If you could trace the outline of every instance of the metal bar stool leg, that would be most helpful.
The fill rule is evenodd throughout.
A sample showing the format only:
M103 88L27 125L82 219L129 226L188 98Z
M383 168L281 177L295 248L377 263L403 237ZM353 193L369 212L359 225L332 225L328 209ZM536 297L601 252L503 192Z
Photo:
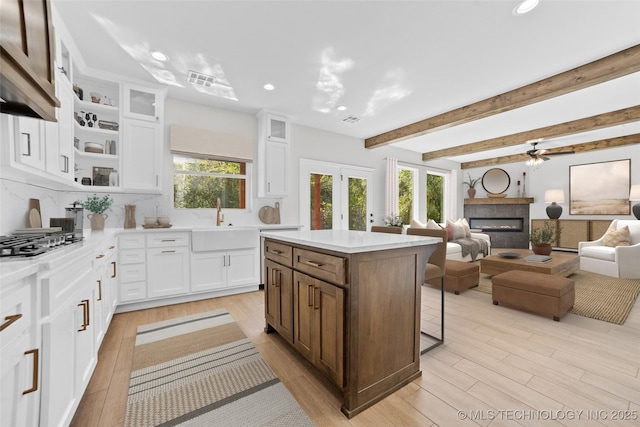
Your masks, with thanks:
M421 356L422 355L444 343L444 275L441 278L441 333L439 338L425 332L421 330L420 333L433 339L437 342L420 351Z

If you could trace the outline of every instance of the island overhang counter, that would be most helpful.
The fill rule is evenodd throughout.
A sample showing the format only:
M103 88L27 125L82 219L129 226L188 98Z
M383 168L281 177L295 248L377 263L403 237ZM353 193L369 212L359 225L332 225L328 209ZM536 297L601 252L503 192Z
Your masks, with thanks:
M265 332L275 331L311 363L316 370L330 381L342 395L342 412L350 418L420 376L420 328L421 294L425 264L441 239L431 237L339 230L301 230L281 232L262 232L263 248L263 280L265 287Z

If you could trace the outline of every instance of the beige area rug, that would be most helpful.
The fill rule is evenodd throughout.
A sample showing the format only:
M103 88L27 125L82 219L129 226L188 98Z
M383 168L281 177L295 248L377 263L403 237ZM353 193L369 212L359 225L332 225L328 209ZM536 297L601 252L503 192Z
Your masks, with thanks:
M125 426L135 427L150 426L313 426L312 422L244 334L227 311L223 309L141 326L137 330L125 421Z
M617 324L623 324L631 310L640 292L640 279L620 279L584 271L579 271L568 277L575 281L575 301L574 308L569 311L573 314ZM490 294L492 293L491 275L481 274L479 286L471 289Z

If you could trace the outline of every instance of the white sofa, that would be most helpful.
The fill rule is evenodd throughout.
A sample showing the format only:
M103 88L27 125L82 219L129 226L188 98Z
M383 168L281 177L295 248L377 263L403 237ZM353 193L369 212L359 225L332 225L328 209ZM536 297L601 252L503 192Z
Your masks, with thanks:
M462 257L462 248L459 244L449 241L447 243L446 258L451 260L455 260L467 262L471 261L471 255L467 255L464 257ZM471 239L481 239L487 241L489 251L488 254L492 253L491 252L491 245L490 236L483 233L471 232ZM483 254L480 252L476 258L476 260L483 258Z
M613 277L622 278L640 279L640 220L613 220L610 229L617 230L628 225L630 234L630 246L619 246L613 247L604 245L604 236L595 241L579 242L578 252L580 259L580 269L583 270Z
M471 255L462 256L462 246L451 241L448 241L446 251L446 259L468 262L472 261ZM432 220L428 220L427 224L423 224L416 220L413 220L409 228L430 228L445 229L447 224L438 224ZM470 239L479 239L487 241L488 251L489 256L491 253L491 243L490 236L486 234L467 230L470 234ZM483 258L482 251L477 255L476 260ZM465 221L465 225L468 226Z

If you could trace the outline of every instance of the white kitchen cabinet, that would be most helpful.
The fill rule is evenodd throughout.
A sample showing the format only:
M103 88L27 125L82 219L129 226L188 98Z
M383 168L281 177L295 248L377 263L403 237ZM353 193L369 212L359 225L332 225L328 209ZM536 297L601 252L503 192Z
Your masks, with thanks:
M271 113L265 112L264 116L266 128L266 139L270 141L284 143L289 143L289 121L287 117Z
M43 295L42 312L43 316L42 331L42 367L41 426L57 426L69 424L84 392L97 362L97 351L94 340L94 321L95 277L91 264L91 255L86 255L60 266L57 270L45 273L40 283Z
M261 110L258 117L258 197L284 197L288 195L288 182L290 130L288 118Z
M147 255L147 297L151 298L171 296L184 294L189 292L189 232L163 232L161 233L150 233L146 235Z
M208 291L225 288L227 285L227 272L225 265L227 256L227 252L196 252L191 254L191 289L193 292Z
M148 262L147 281L149 298L163 297L183 294L189 292L189 249L186 247L167 247L165 248L155 248L147 249Z
M118 258L119 272L118 276L119 302L126 303L138 301L146 299L146 260L145 237L145 233L127 233L118 236Z
M45 131L44 120L21 116L14 116L12 119L12 126L9 131L12 131L14 154L14 161L18 164L41 170L45 170L45 153L44 149Z
M162 136L162 129L160 124L140 120L124 119L123 138L122 187L126 190L158 191L161 189L160 182L160 176L162 164L163 141Z
M115 310L118 301L117 273L117 269L116 258L117 254L115 241L109 241L103 245L101 250L93 262L94 280L94 311L93 316L95 320L94 335L96 348L99 348L105 335Z
M69 181L73 181L74 175L74 163L73 140L74 136L73 127L73 106L75 96L67 77L58 69L56 83L56 95L60 101L60 107L56 109L56 116L57 122L45 122L45 166L48 173L61 177Z
M164 91L136 85L128 83L123 83L123 96L124 104L123 115L130 118L149 121L159 123L164 119L162 118L164 101Z
M39 375L40 371L40 335L38 331L38 304L39 299L36 286L36 274L12 283L4 283L0 295L0 405L2 412L0 419L0 427L21 426L30 427L37 426L39 421L40 391Z
M242 286L259 284L259 268L260 262L257 248L242 250L206 252L196 252L191 255L191 288L192 292L217 290Z

